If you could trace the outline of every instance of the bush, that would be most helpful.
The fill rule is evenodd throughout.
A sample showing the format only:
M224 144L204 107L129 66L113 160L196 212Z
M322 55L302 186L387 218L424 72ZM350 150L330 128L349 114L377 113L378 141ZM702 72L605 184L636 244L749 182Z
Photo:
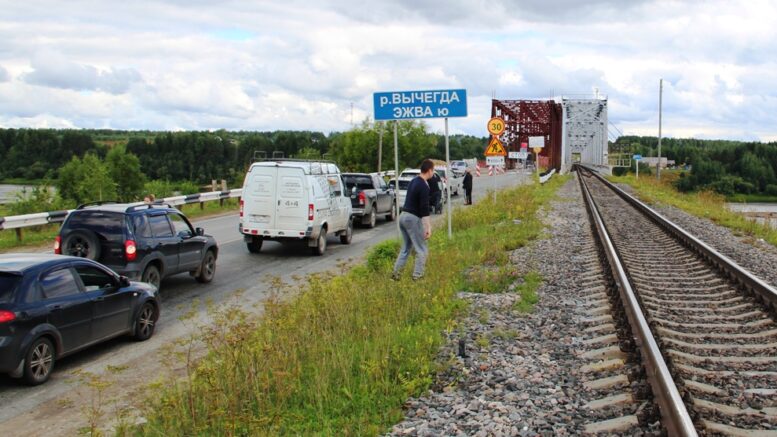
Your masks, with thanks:
M771 184L770 184L766 186L765 193L772 196L777 196L777 185Z
M8 208L10 215L19 215L45 212L63 209L63 202L54 195L49 185L46 183L33 187L30 193L25 189L15 195L15 201L9 204Z
M727 195L740 194L748 194L755 191L755 186L738 176L726 175L709 185L709 187L719 194Z
M185 181L174 182L162 180L153 180L145 183L144 186L144 195L153 194L158 199L160 199L173 196L195 194L203 191L196 183Z
M371 249L367 257L367 266L369 270L374 272L387 271L392 268L398 254L401 245L398 240L387 240L376 245Z

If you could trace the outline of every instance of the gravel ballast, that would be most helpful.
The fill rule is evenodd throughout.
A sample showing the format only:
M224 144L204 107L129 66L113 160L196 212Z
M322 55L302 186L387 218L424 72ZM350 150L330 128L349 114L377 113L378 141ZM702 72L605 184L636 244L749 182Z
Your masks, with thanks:
M448 435L486 436L490 435L555 436L586 434L594 426L619 427L629 435L652 435L661 431L639 367L630 355L618 349L624 334L616 332L615 322L598 322L611 313L598 256L576 179L571 179L558 191L559 199L553 202L541 213L548 228L546 238L512 252L510 258L522 275L535 270L542 275L544 282L537 291L539 299L532 313L524 314L515 311L514 304L521 296L513 290L519 283L513 284L504 293L491 294L459 293L459 297L471 303L466 316L449 338L438 357L443 368L430 391L423 397L406 402L404 420L393 427L390 434L427 436ZM467 354L464 358L458 356L462 340ZM609 346L596 343L600 338L610 342Z

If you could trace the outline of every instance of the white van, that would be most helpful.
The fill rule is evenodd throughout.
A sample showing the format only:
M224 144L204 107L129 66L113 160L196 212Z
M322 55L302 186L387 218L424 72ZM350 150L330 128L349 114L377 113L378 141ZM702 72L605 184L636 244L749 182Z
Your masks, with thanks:
M286 241L306 239L314 254L321 255L325 252L328 234L338 235L342 244L350 244L353 230L351 200L345 194L339 168L331 162L294 160L278 160L253 163L245 176L240 207L240 231L250 253L259 253L264 240Z

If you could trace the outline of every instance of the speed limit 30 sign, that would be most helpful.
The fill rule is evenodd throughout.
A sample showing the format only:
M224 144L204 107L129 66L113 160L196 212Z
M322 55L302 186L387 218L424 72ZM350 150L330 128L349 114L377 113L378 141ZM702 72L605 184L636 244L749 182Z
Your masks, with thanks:
M489 120L487 127L489 133L494 136L498 136L502 134L505 130L505 123L503 119L499 117L494 117Z

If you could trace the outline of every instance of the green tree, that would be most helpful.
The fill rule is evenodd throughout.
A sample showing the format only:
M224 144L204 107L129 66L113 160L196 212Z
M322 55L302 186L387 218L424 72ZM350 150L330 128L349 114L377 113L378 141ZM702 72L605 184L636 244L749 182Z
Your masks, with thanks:
M130 202L136 200L142 195L146 176L142 173L138 157L133 154L126 151L125 147L121 146L117 146L110 150L106 156L105 162L108 172L116 187L116 193L120 201L125 202Z
M111 200L116 198L116 186L110 175L106 166L95 154L87 153L82 160L75 156L59 170L59 178L56 184L59 194L62 198L75 204L104 200Z

